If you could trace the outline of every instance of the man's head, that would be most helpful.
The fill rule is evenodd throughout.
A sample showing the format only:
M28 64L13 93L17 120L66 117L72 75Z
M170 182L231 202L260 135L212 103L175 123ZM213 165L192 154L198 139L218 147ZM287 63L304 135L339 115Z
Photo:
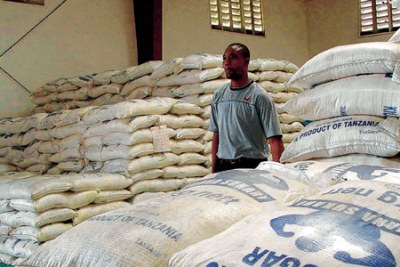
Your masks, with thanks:
M248 58L246 59L250 60L250 52L249 48L245 45L241 43L231 43L231 44L227 46L227 48L230 47L237 47L237 50L240 51L244 58Z
M247 46L243 44L239 43L233 43L228 45L224 53L223 58L223 65L227 78L234 80L240 80L248 78L247 74L249 61L250 61L250 52Z

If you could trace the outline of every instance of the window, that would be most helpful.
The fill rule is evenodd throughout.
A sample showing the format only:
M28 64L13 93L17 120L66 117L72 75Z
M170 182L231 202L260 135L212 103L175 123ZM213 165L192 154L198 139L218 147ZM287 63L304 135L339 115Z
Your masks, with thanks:
M209 0L210 16L211 28L225 31L236 32L245 34L258 35L264 36L264 27L262 13L262 5L261 0Z
M384 32L389 32L396 31L400 26L400 9L395 8L391 6L390 0L360 0L360 35L367 35Z

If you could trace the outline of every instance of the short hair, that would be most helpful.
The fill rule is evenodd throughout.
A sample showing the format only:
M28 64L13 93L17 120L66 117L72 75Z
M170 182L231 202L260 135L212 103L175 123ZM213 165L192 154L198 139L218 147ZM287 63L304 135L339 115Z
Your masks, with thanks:
M243 56L244 57L250 59L250 52L249 48L245 45L241 43L232 43L227 47L237 46L241 48L240 50Z

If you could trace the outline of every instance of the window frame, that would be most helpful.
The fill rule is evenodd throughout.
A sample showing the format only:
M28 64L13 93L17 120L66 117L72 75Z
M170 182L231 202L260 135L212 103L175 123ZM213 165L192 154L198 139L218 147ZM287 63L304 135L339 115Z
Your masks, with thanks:
M5 1L19 3L28 4L39 5L44 6L45 4L44 0L3 0Z
M228 32L239 33L257 36L265 36L265 28L262 4L262 0L208 0L209 6L209 13L211 29ZM260 26L262 30L257 30Z
M376 35L377 34L394 32L400 28L400 9L395 8L391 5L390 0L359 0L359 35L360 37ZM370 4L372 12L363 12L363 4ZM382 16L378 17L377 14L379 12L386 12L387 12L386 16ZM377 7L381 7L386 6L386 10L377 10ZM363 19L363 16L369 17L367 16L370 15L369 18ZM378 20L385 20L380 23ZM368 27L373 29L364 29ZM369 7L364 7L365 10ZM385 22L388 25L384 26ZM396 16L396 19L393 17Z

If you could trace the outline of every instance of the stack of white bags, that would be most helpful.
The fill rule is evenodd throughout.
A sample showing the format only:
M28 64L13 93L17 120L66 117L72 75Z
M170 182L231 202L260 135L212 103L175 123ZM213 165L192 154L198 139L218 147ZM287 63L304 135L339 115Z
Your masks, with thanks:
M12 165L17 171L28 171L40 173L80 172L84 166L84 159L80 152L80 146L82 134L89 125L81 122L81 118L89 108L84 109L66 110L49 113L38 113L31 116L15 118L5 118L0 120L0 159L2 163Z
M221 233L190 246L172 256L169 261L170 267L191 266L366 266L399 266L400 255L397 245L400 239L397 203L400 195L399 139L399 87L399 44L391 42L382 42L340 46L326 51L313 58L297 71L288 83L303 86L306 91L288 101L284 108L289 114L311 121L286 148L281 160L288 163L285 167L300 170L307 176L304 180L320 187L320 192L298 200L277 211L261 211L248 216ZM274 171L271 162L263 162L257 169ZM294 173L288 169L288 175Z
M148 191L169 191L179 188L187 182L183 178L201 178L209 173L209 142L211 138L204 127L204 119L198 115L204 112L202 108L194 104L179 102L175 99L164 97L154 97L144 100L140 99L125 101L115 104L67 110L50 113L39 113L28 117L2 120L0 130L4 133L0 138L1 162L8 165L7 170L29 171L39 173L53 174L84 173L118 173L124 175L137 184L131 189L133 195Z
M78 225L57 238L43 245L20 266L110 266L167 266L169 258L175 253L192 244L220 233L244 217L258 211L262 211L268 214L281 209L283 204L292 202L312 192L309 185L302 180L305 176L301 171L293 170L282 165L274 165L273 170L268 171L245 169L232 170L215 174L211 174L202 179L198 179L184 188L168 195L157 197L142 201L125 208L93 217Z
M262 211L248 216L221 233L190 246L172 256L169 261L169 267L198 266L373 266L399 266L400 255L397 245L400 239L397 203L400 195L399 127L400 107L399 53L400 45L392 42L380 42L340 46L326 51L313 58L297 71L288 83L304 87L306 91L288 101L284 108L291 115L311 121L286 148L280 160L287 162L286 167L301 170L308 178L302 179L320 187L321 191L292 203L277 211L270 212ZM257 169L274 171L270 162L262 162Z
M69 78L62 78L49 82L33 91L33 102L37 105L33 112L51 112L60 110L113 104L127 100L138 99L145 99L153 97L162 97L177 98L184 102L196 104L205 110L200 115L205 121L206 129L210 115L212 95L219 87L230 82L224 75L222 64L222 55L216 55L205 53L200 53L181 58L175 58L166 62L160 61L151 61L119 71L115 70L100 73ZM289 144L303 127L300 119L290 115L282 110L282 105L293 97L304 90L298 86L288 86L287 82L299 67L285 60L267 59L255 59L250 61L249 70L249 76L268 92L277 106L284 135L283 138L285 145Z
M0 262L16 264L35 250L40 243L49 241L72 227L93 216L160 195L165 196L209 174L212 133L207 131L213 92L230 81L223 74L221 55L197 54L182 58L177 58L167 62L152 61L120 71L113 70L93 75L60 79L47 83L33 93L33 100L37 105L33 115L19 118L5 118L0 121L0 158L3 173L0 185L1 191L8 192L1 197L2 208L0 216L2 244L0 252ZM288 86L287 82L298 68L290 62L271 59L256 59L251 62L249 69L250 78L259 83L271 96L277 106L286 146L303 127L301 120L282 111L282 105L304 90L297 86ZM39 196L29 193L36 188L46 189L55 183L62 183L62 187L46 192ZM78 186L82 178L91 186ZM4 171L19 171L17 174ZM27 192L21 195L12 192Z
M11 264L28 256L42 243L55 238L61 234L89 218L98 214L128 206L131 205L124 200L133 196L127 188L132 184L131 180L120 174L80 174L58 175L40 175L30 172L2 172L0 178L0 191L2 192L0 200L0 262Z
M159 98L154 97L146 100L139 99L122 102L112 105L103 106L92 109L86 113L82 120L92 125L83 133L82 150L87 164L84 171L89 172L119 173L125 175L135 183L129 188L134 196L144 192L159 192L172 191L181 187L187 183L187 179L202 178L209 173L209 160L204 151L205 147L204 137L207 131L203 128L204 120L197 115L204 111L198 106L193 104L181 102L171 98Z
M361 161L369 162L377 162L377 157L382 162L390 165L395 160L400 150L399 136L395 136L385 129L390 129L394 133L398 127L398 118L400 114L400 44L392 42L372 42L339 46L325 51L317 55L304 64L290 79L289 84L296 84L303 87L306 91L288 101L284 108L287 112L295 116L312 122L305 127L287 148L281 158L282 162L293 162L318 158L335 158L342 156L355 154L362 155L371 155L367 157L362 157Z

